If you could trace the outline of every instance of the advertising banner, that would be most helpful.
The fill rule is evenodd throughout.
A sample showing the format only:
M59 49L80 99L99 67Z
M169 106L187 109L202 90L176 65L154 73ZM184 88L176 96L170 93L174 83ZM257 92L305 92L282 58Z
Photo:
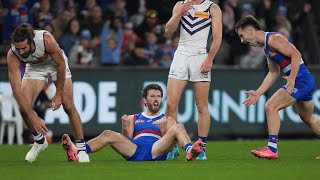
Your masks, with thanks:
M161 113L165 111L166 87L168 69L152 69L140 68L132 69L120 68L104 69L72 69L73 89L74 102L82 120L85 135L91 137L97 135L106 129L121 131L121 121L120 119L123 114L132 114L142 112L144 107L142 103L141 92L142 88L147 84L154 83L161 85L164 90L164 96L161 109ZM209 96L209 111L211 119L210 134L211 138L223 139L247 137L264 137L267 132L266 120L264 110L264 106L268 98L279 88L286 82L281 77L276 83L265 95L261 96L258 102L255 106L245 107L242 103L247 96L244 91L258 88L264 78L264 74L262 70L215 69L212 74L212 81ZM197 110L191 83L189 83L181 98L179 108L178 121L186 126L187 130L191 137L197 137ZM283 136L290 136L311 137L313 133L300 119L294 107L289 107L279 112L281 120L281 129L280 134ZM61 108L56 111L52 111L49 107L44 114L44 119L49 129L52 130L55 136L60 136L64 133L71 133L68 117ZM319 86L320 82L318 78L320 70L313 70L312 72L316 80L316 87L313 98L315 106L315 115L320 116L320 91ZM0 93L7 94L13 94L8 80L7 71L4 69L0 69Z

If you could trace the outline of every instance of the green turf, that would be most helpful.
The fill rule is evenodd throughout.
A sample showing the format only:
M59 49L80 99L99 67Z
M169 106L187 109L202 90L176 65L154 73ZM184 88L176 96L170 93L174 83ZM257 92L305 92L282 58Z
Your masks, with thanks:
M103 179L128 180L145 179L154 180L159 179L163 180L208 179L265 179L269 180L274 179L306 179L311 180L320 178L320 160L315 160L315 156L320 155L320 140L282 140L279 145L280 151L280 158L277 160L264 160L255 158L250 154L250 150L265 145L266 141L221 141L208 143L207 148L208 161L204 161L184 162L185 152L180 149L180 156L176 159L171 161L153 162L128 162L123 159L109 147L97 153L91 155L91 163L83 164L65 162L65 155L59 144L50 144L48 149L43 152L35 163L31 164L27 164L24 160L24 156L30 147L26 145L22 146L18 146L0 145L0 176L2 180L13 179L35 180L38 179L84 179L88 180Z

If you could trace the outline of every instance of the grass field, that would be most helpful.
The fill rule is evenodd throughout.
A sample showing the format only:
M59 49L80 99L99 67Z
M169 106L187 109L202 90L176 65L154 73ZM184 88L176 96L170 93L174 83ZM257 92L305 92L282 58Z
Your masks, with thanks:
M18 146L0 145L0 176L2 180L13 179L35 180L38 179L88 179L92 180L99 179L131 180L141 179L160 180L210 179L214 179L218 180L223 179L265 179L269 180L274 179L288 179L292 180L299 179L318 179L320 176L320 160L315 160L315 156L320 155L320 140L281 140L279 146L280 150L279 152L280 158L277 160L264 160L253 157L250 153L251 149L254 149L266 144L266 141L220 141L207 143L207 155L209 159L205 161L184 162L185 152L180 149L180 156L176 159L171 161L153 162L128 162L123 159L109 147L97 153L90 155L91 159L91 163L84 164L74 163L69 163L65 161L65 155L59 144L50 144L48 149L43 152L38 158L37 162L28 165L24 160L24 156L30 148L28 145Z

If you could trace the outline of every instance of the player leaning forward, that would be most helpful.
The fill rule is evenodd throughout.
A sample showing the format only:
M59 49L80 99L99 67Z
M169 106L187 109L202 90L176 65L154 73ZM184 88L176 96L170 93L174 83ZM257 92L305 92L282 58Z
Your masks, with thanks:
M247 16L238 21L235 26L235 30L240 38L242 43L248 44L252 46L264 45L264 51L267 58L268 66L269 71L264 80L258 89L254 91L249 91L245 92L250 96L244 101L244 105L248 106L254 104L256 104L260 96L267 91L280 75L280 70L282 70L284 74L283 78L288 82L277 90L266 103L265 108L268 126L269 139L268 140L268 145L258 150L252 150L252 154L258 157L268 159L278 159L278 150L277 146L280 127L280 120L278 111L291 105L295 104L300 118L318 135L320 135L320 121L313 113L314 108L313 95L312 95L315 85L314 78L305 65L300 53L287 37L278 32L266 32L262 30L258 21L252 16Z
M49 32L42 30L34 30L33 27L25 23L18 26L14 31L12 35L12 45L7 54L7 59L9 75L9 80L15 97L20 107L21 114L26 124L33 134L35 141L31 149L27 154L25 158L26 161L31 163L35 161L38 156L48 145L46 138L44 136L47 130L44 120L35 114L32 109L35 100L40 92L43 88L50 75L56 87L56 92L52 100L52 110L57 110L62 105L70 120L71 127L77 143L78 154L76 159L80 162L91 162L85 150L85 144L80 117L76 109L73 101L71 73L69 69L66 56L54 38ZM21 63L26 63L26 69L22 79L20 75L20 67Z

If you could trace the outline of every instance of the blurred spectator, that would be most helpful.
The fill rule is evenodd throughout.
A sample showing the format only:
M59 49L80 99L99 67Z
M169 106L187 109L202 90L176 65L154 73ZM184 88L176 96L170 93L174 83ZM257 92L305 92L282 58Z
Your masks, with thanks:
M117 29L117 36L115 37L108 37L109 28L107 24L105 24L101 35L101 64L104 65L117 65L120 63L121 53L121 47L123 39L123 30L121 27Z
M257 3L256 15L257 19L261 22L262 27L268 31L272 31L272 27L274 24L274 19L273 21L274 13L274 9L276 9L277 5L278 4L274 2L276 1L270 0L260 0L258 4Z
M225 34L233 33L229 31L233 31L234 26L235 22L235 14L234 10L230 4L229 5L229 1L225 1L225 3L223 5L222 12L222 16L223 30L224 34Z
M151 0L146 0L146 8L148 9L152 9L156 10L159 14L159 19L159 23L164 24L169 20L172 14L172 8L167 8L170 7L174 7L174 6L177 1L169 0L155 0L157 1Z
M123 64L127 66L148 66L149 64L149 62L147 58L146 59L145 47L144 43L140 42L137 42L135 45L135 47L131 53L123 60Z
M2 39L8 41L10 40L11 34L13 31L15 27L22 23L28 23L33 25L32 16L28 9L23 0L12 0L8 8L8 12L5 17L4 19Z
M53 36L56 38L54 39L59 39L65 30L68 24L69 20L73 18L71 13L70 10L66 9L54 19L51 22L51 23L54 27L55 31L54 30Z
M134 28L135 28L140 25L144 21L145 17L146 10L145 1L146 0L130 0L132 1L127 1L127 6L128 13L130 16L129 21L133 23Z
M126 8L126 1L124 0L115 0L114 3L111 4L107 7L106 12L107 16L111 16L110 17L114 16L119 17L125 21L125 23L128 19L128 14Z
M275 18L275 28L272 30L276 31L277 29L284 28L290 33L291 33L292 28L291 24L287 18L287 8L284 6L279 6L276 13ZM288 37L290 37L289 35Z
M73 66L88 66L92 62L94 53L90 45L90 42L92 38L90 31L87 29L83 30L82 30L80 34L80 44L77 44L72 47L69 54L70 64L71 68Z
M63 10L67 9L71 7L75 7L76 5L75 0L58 0L54 1L53 9L55 12L53 13L57 14L61 14L63 11Z
M35 12L33 14L33 18L34 24L36 28L39 27L43 27L44 25L44 24L48 23L53 19L53 15L50 11L50 6L51 8L50 1L48 0L41 0L39 8L35 10Z
M219 51L217 55L218 61L215 61L215 63L226 65L235 65L235 59L239 58L239 56L247 53L248 51L248 46L243 44L242 45L238 36L234 31L233 27L235 22L240 19L242 13L246 14L249 12L253 11L252 6L247 4L243 4L245 5L241 7L238 6L238 0L226 0L223 4L222 12L223 34L224 37L221 44Z
M83 19L87 19L89 17L90 13L95 6L98 6L97 2L95 1L97 0L87 0L84 2L86 2L84 6L82 8L80 12L80 14Z
M175 51L177 49L179 40L179 36L175 36L171 39L173 40L167 40L167 41L165 45L162 49L162 52L160 58L159 63L161 67L170 68L170 66L172 62Z
M161 54L161 50L159 46L157 44L157 37L154 33L150 32L148 33L146 33L146 43L145 47L146 53L146 57L149 61L149 64L153 66L155 66L159 65L159 61Z
M242 18L250 15L255 16L255 12L253 7L251 3L244 3L244 5L243 3L241 7L240 10L241 8L241 13L240 18Z
M126 3L126 8L129 16L131 17L136 14L139 13L140 13L144 14L146 10L145 4L145 0L127 0Z
M150 10L145 13L145 18L142 24L138 26L135 30L135 31L140 38L143 39L145 36L147 32L153 32L158 24L158 13L154 10Z
M263 52L263 48L262 47L258 47L250 46L249 51L249 52L241 57L240 58L240 64L239 64L241 68L252 68L254 69L259 68L263 68L264 63L265 59Z
M79 36L80 28L80 24L77 18L74 18L69 21L67 28L65 32L59 40L58 42L59 42L60 47L64 50L65 54L69 54L70 53L70 49L76 44L79 43L80 39Z
M0 38L0 42L2 42L3 26L4 17L6 16L8 12L8 7L3 3L5 2L0 1L0 36L1 34Z
M51 33L52 34L53 34L55 30L53 25L51 23L47 23L43 25L42 24L42 28L41 26L40 29L45 30Z
M100 6L97 5L89 9L89 14L88 19L84 20L81 24L81 27L85 29L89 29L93 37L90 43L92 48L93 48L97 47L100 43L101 40L100 37L104 23L102 16L102 11Z
M121 51L122 55L123 56L127 55L131 50L133 50L135 42L140 41L140 40L136 34L133 30L133 24L131 22L127 22L124 27L124 29L122 45Z

